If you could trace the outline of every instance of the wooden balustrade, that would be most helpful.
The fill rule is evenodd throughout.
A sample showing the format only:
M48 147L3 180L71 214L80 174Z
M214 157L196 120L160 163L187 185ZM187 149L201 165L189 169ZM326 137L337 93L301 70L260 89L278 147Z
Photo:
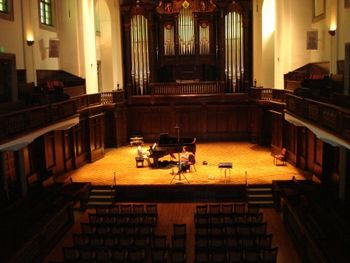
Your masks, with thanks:
M0 122L2 127L0 133L0 140L6 139L12 136L23 133L30 130L46 125L47 125L51 122L51 118L48 114L50 111L49 105L39 106L30 108L1 115L0 118Z
M53 121L54 121L66 118L73 115L77 113L77 110L75 100L66 100L68 101L64 101L51 104L51 113L50 115Z
M151 95L178 95L201 94L217 94L224 93L224 82L210 82L205 81L203 82L197 82L167 83L154 83L150 84L150 91Z
M323 240L321 238L313 236L305 223L306 220L302 220L299 215L296 209L284 198L283 215L284 223L295 244L300 256L301 256L303 262L330 262L319 243Z
M287 104L287 110L292 113L298 115L303 118L311 121L322 127L326 128L339 135L349 140L350 138L350 126L349 122L350 118L350 110L345 108L330 104L296 96L294 95L288 94L286 98Z
M105 92L101 93L101 104L108 104L113 103L113 92Z

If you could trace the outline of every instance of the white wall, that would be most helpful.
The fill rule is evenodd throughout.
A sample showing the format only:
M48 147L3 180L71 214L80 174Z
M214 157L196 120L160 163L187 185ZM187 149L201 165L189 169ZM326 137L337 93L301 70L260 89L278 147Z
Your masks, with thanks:
M311 25L312 18L311 17L311 1L297 0L292 1L284 0L280 0L276 2L276 20L275 59L275 88L280 89L284 89L284 74L296 69L310 62L311 54L316 51L311 51L306 49L306 39L307 31L312 30Z
M253 0L253 81L256 81L256 86L261 86L262 84L262 74L261 70L262 66L262 26L262 0Z
M112 23L111 18L111 14L108 6L105 0L100 0L95 4L98 5L99 14L97 16L99 17L100 37L96 40L100 40L96 43L99 47L96 49L100 52L101 69L100 71L102 83L101 91L111 91L113 87L113 56L110 54L113 53L112 44L112 34L111 27Z
M60 41L60 63L61 69L75 75L82 77L84 72L83 65L80 63L83 61L82 56L82 50L79 45L80 41L78 31L79 30L78 25L79 18L78 17L78 5L77 0L59 0L58 3L58 8L59 14L58 18L59 24L59 30L58 34Z
M5 53L11 53L16 55L16 64L18 69L25 69L24 54L25 41L23 38L22 22L21 5L21 0L13 0L14 16L14 21L4 20L6 19L0 19L0 47L4 47Z
M79 24L78 28L82 35L79 35L79 39L83 40L82 44L83 56L84 61L82 62L86 71L81 75L85 75L86 85L86 93L89 94L98 92L97 64L96 55L96 46L94 16L94 0L79 0L78 3L79 20Z
M88 93L97 92L97 73L96 62L99 57L102 61L103 73L103 90L108 91L116 88L118 83L122 89L123 77L121 29L119 0L98 0L104 3L109 16L102 17L101 21L103 34L97 47L94 26L94 0L57 0L57 23L56 32L45 30L39 27L38 6L38 0L14 0L14 21L0 19L0 47L4 47L5 52L16 54L17 69L27 69L27 82L35 81L35 69L61 69L87 79ZM253 0L253 78L257 80L257 85L266 87L283 88L283 75L310 62L331 61L331 73L336 72L337 61L345 58L345 43L350 43L350 32L348 28L350 24L350 8L344 9L344 0L327 0L326 17L318 22L312 23L312 0ZM266 37L262 27L267 20L263 20L262 6L272 1L275 3L276 13L264 17L274 16L276 20L274 31L270 36ZM319 30L318 50L306 50L306 33L310 30ZM48 58L48 51L49 39L60 39L60 58ZM334 19L338 30L333 38L327 33ZM31 34L35 42L31 48L26 45L25 41ZM96 52L96 48L101 51L100 55Z
M275 84L274 85L275 65L275 0L264 0L262 7L262 64L261 70L262 76L262 86L265 88L274 88Z
M338 42L337 49L337 56L338 60L344 60L345 56L345 43L350 43L350 32L349 28L350 24L350 8L344 9L344 0L339 0L337 8L338 8L338 14L337 27L336 38Z

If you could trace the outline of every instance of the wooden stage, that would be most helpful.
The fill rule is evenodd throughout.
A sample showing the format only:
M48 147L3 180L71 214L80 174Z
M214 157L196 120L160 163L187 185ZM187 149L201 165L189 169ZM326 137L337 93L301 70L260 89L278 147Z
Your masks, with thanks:
M68 173L61 179L65 180L71 178L73 182L90 182L97 185L165 185L182 183L194 185L227 184L269 184L274 180L290 180L294 177L299 180L308 179L308 174L287 163L285 166L276 166L273 161L273 158L268 147L264 147L248 142L209 142L205 143L197 143L195 171L194 169L180 177L176 175L177 167L169 165L169 166L156 169L149 167L145 161L145 167L137 168L135 160L137 146L125 146L117 148L110 148L106 149L104 158ZM234 165L232 169L219 169L218 164L222 162L230 162ZM160 159L163 161L177 161L168 155ZM147 150L150 145L144 145L142 150ZM207 161L207 165L203 165L203 161Z

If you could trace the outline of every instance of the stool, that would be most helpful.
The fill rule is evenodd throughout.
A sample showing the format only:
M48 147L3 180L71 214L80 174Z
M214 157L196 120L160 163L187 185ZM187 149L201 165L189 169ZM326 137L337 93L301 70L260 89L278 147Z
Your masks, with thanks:
M135 157L136 163L136 167L139 168L144 166L144 158L142 157Z

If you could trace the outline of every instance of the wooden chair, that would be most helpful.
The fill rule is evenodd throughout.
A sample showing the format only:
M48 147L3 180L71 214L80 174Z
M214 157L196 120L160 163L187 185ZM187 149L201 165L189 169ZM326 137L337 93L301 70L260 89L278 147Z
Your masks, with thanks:
M276 155L274 155L274 163L276 166L281 165L286 165L286 156L287 152L286 148L282 148L281 153Z
M191 168L193 168L196 173L196 169L195 165L196 161L195 156L194 154L190 154L189 157L188 161L189 160L187 164L189 165L191 171Z

